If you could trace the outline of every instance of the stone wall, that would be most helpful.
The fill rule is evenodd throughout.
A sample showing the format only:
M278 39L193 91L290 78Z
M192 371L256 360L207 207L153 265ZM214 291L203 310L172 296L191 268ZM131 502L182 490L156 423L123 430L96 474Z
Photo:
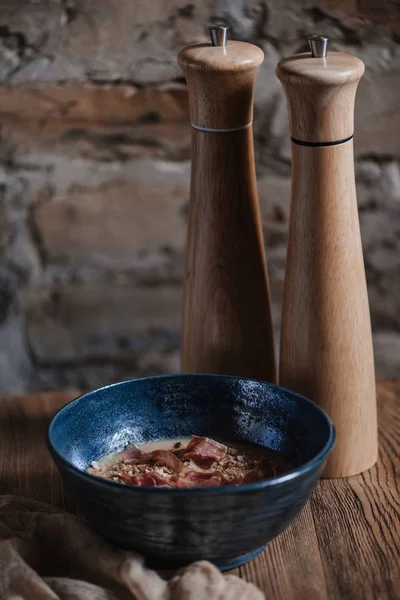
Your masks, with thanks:
M138 375L178 371L180 315L190 163L190 139L186 86L175 60L177 51L189 42L207 39L207 25L218 20L231 25L231 37L251 41L262 47L266 56L257 81L255 127L259 192L274 302L274 323L278 335L287 233L290 181L290 151L285 100L273 70L280 57L305 49L307 34L324 33L332 39L330 47L360 55L367 68L357 96L355 148L359 207L373 324L377 371L379 377L398 377L400 370L400 4L388 0L209 0L0 0L0 387L3 392L71 386L87 388Z

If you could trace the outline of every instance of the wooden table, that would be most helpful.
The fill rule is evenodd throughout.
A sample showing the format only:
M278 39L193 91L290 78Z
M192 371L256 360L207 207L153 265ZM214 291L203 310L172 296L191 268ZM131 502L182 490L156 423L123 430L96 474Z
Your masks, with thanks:
M292 525L269 545L264 553L254 561L238 569L237 573L259 586L265 593L267 600L318 600L343 598L354 600L400 599L400 382L379 382L378 386L380 435L380 459L378 465L365 474L344 480L324 480L319 483L310 501ZM24 496L75 511L74 503L65 490L45 446L45 433L50 418L58 408L77 395L74 391L11 397L0 397L0 492Z

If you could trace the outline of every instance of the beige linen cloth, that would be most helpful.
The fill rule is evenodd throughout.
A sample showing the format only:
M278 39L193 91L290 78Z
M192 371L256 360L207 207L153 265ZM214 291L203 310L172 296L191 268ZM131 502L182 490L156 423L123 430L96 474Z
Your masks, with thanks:
M12 496L0 496L0 600L264 600L264 595L255 586L232 575L224 575L210 563L202 561L190 565L166 580L155 572L145 567L143 559L138 555L118 549L106 542L91 530L86 523L77 517L53 507L33 501Z

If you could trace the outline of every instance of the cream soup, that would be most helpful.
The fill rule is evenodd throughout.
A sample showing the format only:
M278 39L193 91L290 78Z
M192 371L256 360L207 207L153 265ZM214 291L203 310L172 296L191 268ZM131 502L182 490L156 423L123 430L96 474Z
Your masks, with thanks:
M276 476L292 470L293 466L281 455L260 445L248 443L224 442L205 437L193 436L189 438L184 438L152 441L141 445L129 444L122 452L106 455L91 463L87 470L90 474L124 484L148 487L180 488L189 487L204 487L224 485L240 485Z

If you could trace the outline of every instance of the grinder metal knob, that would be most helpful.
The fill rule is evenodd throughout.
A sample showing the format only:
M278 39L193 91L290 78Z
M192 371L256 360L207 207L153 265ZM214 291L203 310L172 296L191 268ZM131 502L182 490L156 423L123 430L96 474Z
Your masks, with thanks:
M308 40L311 52L313 58L325 58L327 54L328 43L329 39L327 37L318 35L312 35Z

